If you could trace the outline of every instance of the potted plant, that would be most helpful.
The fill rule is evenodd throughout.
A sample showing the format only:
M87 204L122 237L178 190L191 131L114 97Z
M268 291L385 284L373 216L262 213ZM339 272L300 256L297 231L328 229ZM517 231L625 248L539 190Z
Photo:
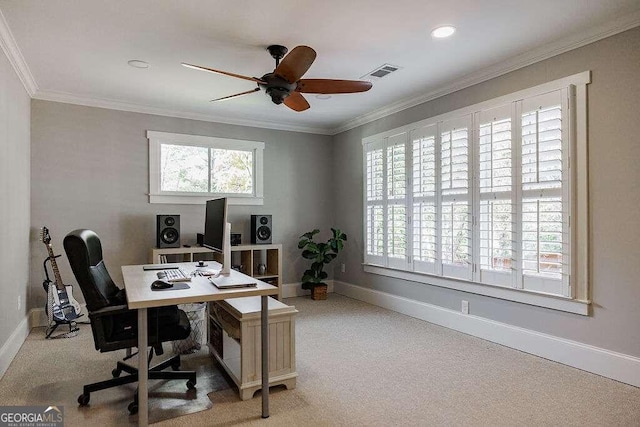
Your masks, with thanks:
M311 291L311 295L313 300L326 299L327 284L322 281L327 279L328 275L324 270L325 265L333 261L344 247L344 243L347 239L347 235L338 229L331 228L332 236L326 243L314 242L314 236L320 232L318 229L303 234L297 248L302 249L302 257L312 261L310 268L304 271L302 279L302 288Z

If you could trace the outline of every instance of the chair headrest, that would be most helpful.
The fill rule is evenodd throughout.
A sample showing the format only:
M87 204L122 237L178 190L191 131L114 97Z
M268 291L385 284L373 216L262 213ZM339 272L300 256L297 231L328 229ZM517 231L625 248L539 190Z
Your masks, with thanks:
M112 280L104 264L100 239L96 233L90 230L80 229L71 232L65 236L63 243L71 268L84 296L89 312L110 305L116 305L115 299L120 290Z
M91 266L96 266L99 262L103 260L102 248L99 236L94 231L86 229L78 229L69 233L65 236L63 244L67 253L71 252L77 260L83 260L87 268Z

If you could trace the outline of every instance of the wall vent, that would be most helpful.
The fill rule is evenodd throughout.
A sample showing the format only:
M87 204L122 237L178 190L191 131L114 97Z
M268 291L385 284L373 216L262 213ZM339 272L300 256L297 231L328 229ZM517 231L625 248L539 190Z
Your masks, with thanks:
M385 64L359 78L362 80L367 80L369 81L378 80L392 73L401 69L402 67L397 66L390 64Z

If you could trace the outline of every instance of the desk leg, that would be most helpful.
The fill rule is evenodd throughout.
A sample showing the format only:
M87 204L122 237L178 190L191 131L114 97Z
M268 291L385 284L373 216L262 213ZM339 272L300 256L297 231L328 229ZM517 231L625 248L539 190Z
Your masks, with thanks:
M138 424L141 426L148 426L148 368L147 351L148 345L147 310L146 308L138 309L138 384Z
M269 355L268 346L269 342L268 335L269 331L268 318L268 296L261 296L261 339L262 387L262 418L269 418Z

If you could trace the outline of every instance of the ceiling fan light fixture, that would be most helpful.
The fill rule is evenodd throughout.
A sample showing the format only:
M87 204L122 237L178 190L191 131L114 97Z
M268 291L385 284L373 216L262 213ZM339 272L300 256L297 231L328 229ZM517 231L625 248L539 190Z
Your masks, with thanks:
M129 66L140 69L146 69L150 67L149 63L146 62L141 60L129 60L128 63Z
M433 29L431 33L432 37L437 38L446 38L451 36L456 32L456 28L452 26L447 25L445 26L441 26L434 29Z

